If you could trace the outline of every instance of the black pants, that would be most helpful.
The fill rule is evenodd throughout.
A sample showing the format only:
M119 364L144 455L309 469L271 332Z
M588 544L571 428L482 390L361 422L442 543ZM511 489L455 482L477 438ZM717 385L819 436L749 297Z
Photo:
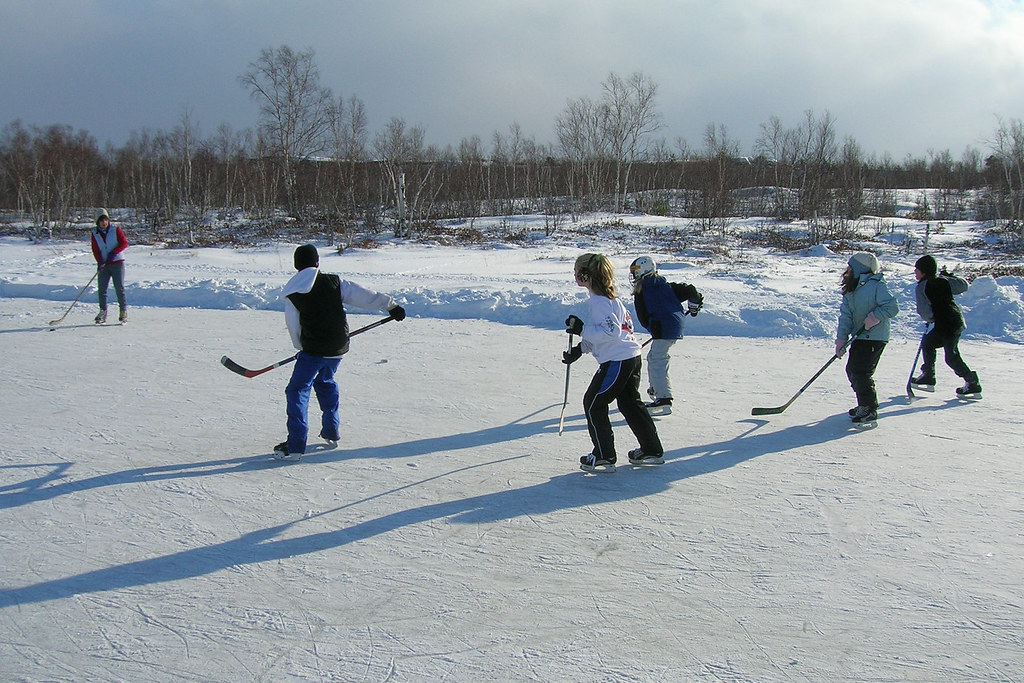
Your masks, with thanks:
M883 351L886 345L886 341L868 340L861 340L857 339L851 343L846 368L846 372L857 399L858 406L864 406L874 409L878 407L877 393L873 376Z
M964 378L971 374L971 370L961 357L958 346L961 334L959 330L951 334L944 334L934 327L923 336L922 351L923 362L921 367L923 374L934 375L938 348L944 348L944 361L959 377Z
M663 454L663 448L653 420L644 405L639 392L641 378L642 362L640 355L623 361L609 361L601 364L584 395L583 407L594 449L593 454L600 459L616 462L614 438L609 416L609 405L614 401L645 453Z

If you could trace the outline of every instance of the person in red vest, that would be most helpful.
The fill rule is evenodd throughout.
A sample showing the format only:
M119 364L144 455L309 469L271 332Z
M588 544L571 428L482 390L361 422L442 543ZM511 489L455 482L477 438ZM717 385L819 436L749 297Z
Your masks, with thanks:
M100 209L97 214L94 228L91 232L91 249L97 264L98 272L97 276L99 312L94 320L96 324L105 324L107 316L107 298L108 286L112 280L119 307L119 322L123 324L127 322L127 308L124 287L125 263L124 251L129 244L121 228L111 225L109 215L106 209Z

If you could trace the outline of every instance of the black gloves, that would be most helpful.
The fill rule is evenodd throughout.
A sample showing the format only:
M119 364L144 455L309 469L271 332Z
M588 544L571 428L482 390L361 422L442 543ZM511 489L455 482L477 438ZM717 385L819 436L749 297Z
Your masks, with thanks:
M574 362L580 358L582 354L581 346L578 344L573 346L571 350L563 352L563 363L568 365Z
M688 301L688 313L692 316L696 317L703 305L703 296L697 292L696 296Z
M406 315L404 308L399 305L396 305L389 310L390 318L396 321L401 321L405 319Z
M565 321L566 327L566 333L578 335L582 335L584 324L581 319L574 315L570 315Z

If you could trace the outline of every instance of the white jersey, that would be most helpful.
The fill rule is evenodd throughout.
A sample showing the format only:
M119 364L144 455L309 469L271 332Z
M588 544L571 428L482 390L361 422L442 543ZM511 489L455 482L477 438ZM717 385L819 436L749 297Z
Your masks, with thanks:
M588 313L584 320L584 329L581 341L581 350L593 354L599 363L625 360L641 355L641 346L635 338L633 323L627 309L619 298L612 299L591 293L588 303Z

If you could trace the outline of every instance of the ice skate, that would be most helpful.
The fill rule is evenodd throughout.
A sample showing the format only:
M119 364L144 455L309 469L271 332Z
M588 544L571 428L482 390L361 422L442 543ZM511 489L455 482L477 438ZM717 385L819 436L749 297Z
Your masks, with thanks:
M586 472L605 473L610 473L616 470L614 461L599 459L593 453L580 457L580 468Z
M628 452L628 458L631 465L655 465L664 463L664 458L662 453L646 453L641 447Z
M290 453L287 446L287 442L281 442L274 447L274 459L282 461L295 462L300 460L303 454L295 453Z
M651 415L669 415L672 411L673 398L659 398L652 402L645 404L645 406Z
M957 397L968 399L981 399L982 388L976 372L972 372L964 378L965 382L964 386L956 389Z
M934 392L936 381L934 373L923 372L918 377L911 379L910 383L913 388L929 392Z

